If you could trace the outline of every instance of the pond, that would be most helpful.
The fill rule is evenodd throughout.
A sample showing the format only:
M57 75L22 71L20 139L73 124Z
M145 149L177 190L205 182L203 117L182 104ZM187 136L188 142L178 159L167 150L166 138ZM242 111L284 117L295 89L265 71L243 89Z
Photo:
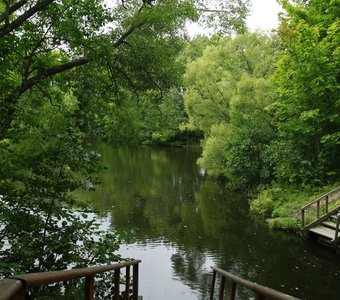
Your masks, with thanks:
M185 300L200 299L207 299L211 281L211 266L217 266L249 280L262 284L302 299L340 299L340 257L322 246L285 232L270 231L264 222L255 218L249 214L248 200L228 190L222 185L206 177L196 164L199 152L191 148L165 148L145 147L135 148L101 145L97 148L102 154L107 170L101 174L102 185L93 192L80 194L98 211L109 228L127 236L119 251L122 256L143 260L140 266L140 293L145 299L181 299ZM238 299L252 299L254 295L242 289L238 291Z

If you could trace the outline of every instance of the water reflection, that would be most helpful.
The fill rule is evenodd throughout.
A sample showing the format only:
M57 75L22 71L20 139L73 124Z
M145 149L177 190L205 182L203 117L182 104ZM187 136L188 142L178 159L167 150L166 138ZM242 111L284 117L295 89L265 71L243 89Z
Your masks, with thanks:
M103 185L93 193L80 193L80 197L84 198L105 216L111 215L112 226L116 231L127 232L126 244L122 246L121 252L124 256L142 259L141 272L141 292L145 299L207 299L211 278L210 266L215 265L235 273L243 277L304 299L339 299L340 291L340 264L339 257L328 251L286 233L269 231L265 225L248 215L248 205L246 200L199 174L199 169L195 163L199 152L192 149L141 148L117 148L102 144L98 149L103 155L107 170L102 176ZM248 299L252 295L241 289L238 296L242 299Z

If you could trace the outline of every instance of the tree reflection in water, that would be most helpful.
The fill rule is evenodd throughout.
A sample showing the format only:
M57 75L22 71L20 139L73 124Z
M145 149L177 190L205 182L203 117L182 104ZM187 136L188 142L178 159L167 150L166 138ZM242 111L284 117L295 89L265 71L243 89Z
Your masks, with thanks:
M227 190L222 185L200 175L196 161L199 151L188 148L181 149L173 148L131 148L123 147L117 148L102 144L98 149L103 155L107 171L103 173L101 179L103 184L92 193L79 192L79 197L85 200L104 215L111 214L113 230L126 233L126 243L138 245L138 252L132 252L140 258L145 254L145 250L151 253L155 247L164 247L158 251L162 256L161 261L171 263L172 273L167 278L178 281L195 293L182 295L181 299L197 299L197 292L200 299L208 299L211 277L210 266L215 265L248 279L303 299L337 299L340 294L340 261L338 257L324 249L304 241L295 236L280 232L269 231L264 223L257 220L249 215L248 201L237 194ZM151 266L147 260L154 258L146 257L143 262L150 268L150 272L166 272L159 261L159 266ZM248 299L252 296L248 291L240 290L238 295L240 299ZM171 286L171 282L155 282L154 285ZM158 298L150 291L145 291L153 300ZM150 273L145 269L142 277L151 277ZM165 293L162 298L168 299Z

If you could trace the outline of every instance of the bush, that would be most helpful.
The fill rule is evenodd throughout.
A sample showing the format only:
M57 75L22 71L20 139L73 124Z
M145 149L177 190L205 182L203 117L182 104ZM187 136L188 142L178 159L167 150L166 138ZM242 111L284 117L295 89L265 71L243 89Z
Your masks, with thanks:
M274 203L271 193L270 195L270 190L264 190L263 192L259 194L257 198L252 201L250 205L250 211L253 213L258 214L265 217L270 217L273 211L274 207Z
M269 227L272 229L277 229L289 231L296 232L300 229L300 223L297 219L290 217L281 217L277 218L268 220Z

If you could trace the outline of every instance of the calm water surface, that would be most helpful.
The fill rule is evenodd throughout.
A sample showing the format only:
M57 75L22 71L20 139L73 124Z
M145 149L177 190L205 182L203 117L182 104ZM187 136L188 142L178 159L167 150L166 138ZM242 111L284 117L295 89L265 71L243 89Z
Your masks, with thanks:
M81 195L99 211L104 221L114 230L126 234L126 238L120 250L121 256L141 259L140 272L140 294L146 299L181 299L185 300L200 299L207 299L211 278L211 266L217 266L250 280L260 283L302 299L340 299L340 256L318 245L287 233L269 231L264 223L250 216L247 201L204 176L195 163L199 153L192 149L159 148L143 147L139 148L115 147L108 145L102 145L97 149L102 153L107 170L101 175L103 185L94 192ZM238 299L253 299L252 294L244 290L238 290Z

